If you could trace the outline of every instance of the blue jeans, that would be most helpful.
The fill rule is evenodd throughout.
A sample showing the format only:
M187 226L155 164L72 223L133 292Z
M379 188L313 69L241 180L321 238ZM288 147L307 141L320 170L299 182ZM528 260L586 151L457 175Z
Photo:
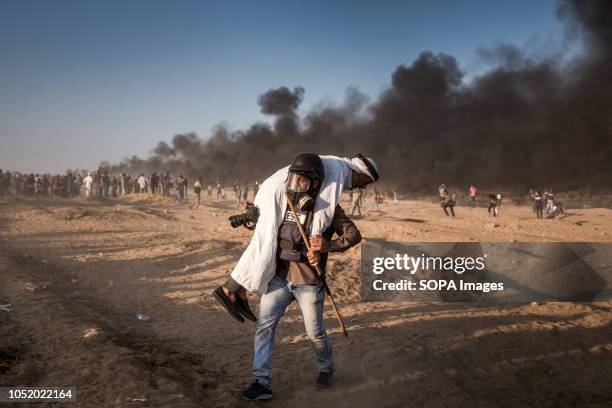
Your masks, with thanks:
M323 315L325 292L322 284L314 285L301 285L288 282L282 278L275 276L270 283L267 291L262 297L260 303L260 309L254 341L254 352L253 371L255 379L270 389L272 383L271 376L272 372L271 361L275 343L275 331L278 323L284 314L288 305L295 299L298 303L302 313L307 334L312 342L315 356L315 362L318 370L328 372L333 371L332 352L331 344L326 333L323 322Z

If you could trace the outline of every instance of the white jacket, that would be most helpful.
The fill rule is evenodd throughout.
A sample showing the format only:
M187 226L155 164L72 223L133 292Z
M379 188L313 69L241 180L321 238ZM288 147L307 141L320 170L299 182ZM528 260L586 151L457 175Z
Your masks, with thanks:
M288 166L275 173L262 183L253 203L259 209L259 218L250 243L241 257L231 274L232 278L248 290L266 293L268 284L276 272L276 259L278 230L284 217L287 204L285 193L286 189L285 185L289 168ZM311 231L307 231L311 236L320 235L331 225L335 209L340 202L340 196L345 187L350 187L350 170L346 163L348 159L331 156L320 156L324 164L325 176L315 203L314 213Z
M92 185L93 181L93 178L89 175L83 179L83 184L84 184L86 189L90 189Z

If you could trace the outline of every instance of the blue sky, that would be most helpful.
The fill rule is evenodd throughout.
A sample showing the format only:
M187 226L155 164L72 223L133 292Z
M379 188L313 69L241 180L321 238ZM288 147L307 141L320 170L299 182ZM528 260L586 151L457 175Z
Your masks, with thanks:
M557 1L431 1L427 2L295 1L55 1L1 0L0 5L0 168L39 172L58 172L70 168L95 168L101 160L117 161L132 154L146 156L159 140L169 141L174 134L194 131L204 137L221 121L236 130L269 118L259 112L256 97L271 88L303 86L306 91L302 112L323 100L341 101L347 87L356 86L373 100L389 83L391 74L399 64L410 64L421 51L444 52L455 56L468 75L481 71L474 50L503 41L522 46L562 40L562 26L555 16Z

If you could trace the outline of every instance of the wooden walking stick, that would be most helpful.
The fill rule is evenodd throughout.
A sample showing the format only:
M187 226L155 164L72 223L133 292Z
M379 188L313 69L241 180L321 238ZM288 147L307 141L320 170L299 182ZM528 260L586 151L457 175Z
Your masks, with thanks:
M314 264L315 268L319 277L323 284L326 293L331 303L333 309L336 315L338 322L340 325L342 332L345 337L348 337L348 332L346 328L341 315L337 307L332 294L328 286L320 268L319 264ZM291 210L293 212L295 220L301 235L307 248L310 252L310 243L297 214L294 204L289 196L287 192L284 192Z

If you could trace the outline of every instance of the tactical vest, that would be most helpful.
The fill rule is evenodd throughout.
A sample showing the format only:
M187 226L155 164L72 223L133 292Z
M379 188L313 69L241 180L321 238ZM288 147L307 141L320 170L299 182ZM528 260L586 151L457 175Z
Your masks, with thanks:
M307 262L307 249L305 245L296 222L295 217L291 210L287 209L282 223L279 229L278 237L279 241L278 246L278 257L283 260L295 262ZM312 212L302 212L298 210L297 214L305 231L310 231L312 220Z

